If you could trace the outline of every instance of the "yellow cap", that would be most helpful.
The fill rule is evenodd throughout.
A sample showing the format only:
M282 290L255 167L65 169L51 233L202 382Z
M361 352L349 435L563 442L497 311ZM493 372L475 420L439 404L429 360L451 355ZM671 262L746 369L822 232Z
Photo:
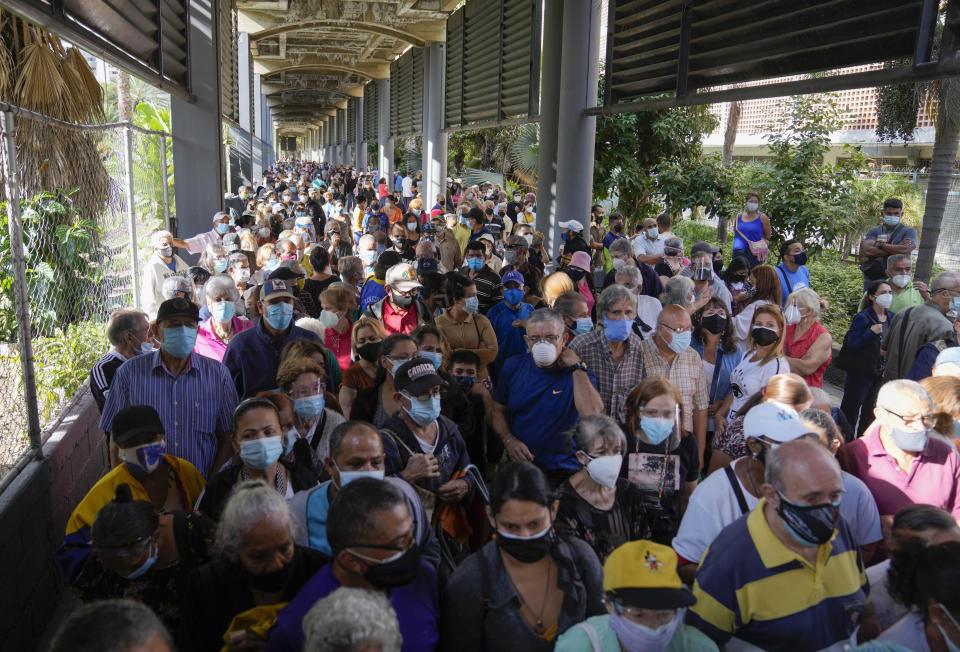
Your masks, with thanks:
M646 540L637 540L621 545L609 555L604 565L603 589L631 605L646 608L666 609L690 606L695 602L694 595L684 588L677 572L677 555L671 547Z

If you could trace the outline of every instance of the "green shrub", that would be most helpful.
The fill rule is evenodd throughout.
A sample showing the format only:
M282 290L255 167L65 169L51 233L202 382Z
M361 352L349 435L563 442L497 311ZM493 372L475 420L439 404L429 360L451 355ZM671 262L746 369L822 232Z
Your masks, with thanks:
M850 321L857 312L863 295L863 276L857 265L852 262L841 261L838 253L828 250L823 250L817 256L812 256L808 264L811 286L828 305L821 315L821 322L830 332L836 342L841 342L849 327Z

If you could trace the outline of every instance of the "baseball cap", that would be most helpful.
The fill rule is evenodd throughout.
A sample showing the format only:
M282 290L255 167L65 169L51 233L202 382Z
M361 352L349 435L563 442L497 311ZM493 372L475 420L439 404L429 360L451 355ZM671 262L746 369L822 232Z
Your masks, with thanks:
M271 211L275 213L279 213L285 211L285 207L286 208L284 204L278 202L271 205Z
M488 233L484 233L477 239L486 241L494 245L496 244L494 237L490 234Z
M703 241L698 241L692 246L690 256L692 257L699 253L708 253L712 254L720 251L720 248Z
M295 298L287 281L280 278L270 278L264 282L261 294L261 301L265 302L269 299L276 297L286 297Z
M674 609L691 606L696 602L695 596L684 588L677 572L678 562L676 552L671 547L646 540L636 540L621 545L608 556L603 568L603 590L632 606L653 609Z
M421 276L428 273L435 273L439 272L439 264L437 260L432 258L425 258L418 261L417 274Z
M590 256L587 252L581 251L577 251L571 256L570 267L575 267L588 272L590 271Z
M400 263L392 266L387 270L384 284L402 292L406 292L421 287L416 277L416 271L412 265L408 263Z
M960 366L960 347L948 347L939 353L934 363L933 367L937 367L946 364L951 364Z
M422 357L414 357L400 366L394 376L394 383L396 390L414 396L420 395L437 386L446 387L447 383L438 375L432 362Z
M583 225L577 220L568 220L570 221L560 222L558 226L564 229L568 229L579 232L582 232L584 229Z
M158 323L170 318L184 316L189 317L196 321L199 321L199 309L194 303L182 297L174 297L161 303L158 309L156 320Z
M502 284L505 285L509 282L514 282L518 283L522 287L525 282L523 275L519 271L515 270L510 270L504 274L502 280Z
M743 426L744 439L753 438L762 439L770 443L779 444L794 440L811 432L809 428L801 421L797 412L789 406L775 401L766 401L752 408L745 416Z
M120 447L142 434L164 434L164 428L159 415L154 408L146 405L134 405L120 410L113 419L111 426L111 431L114 442Z

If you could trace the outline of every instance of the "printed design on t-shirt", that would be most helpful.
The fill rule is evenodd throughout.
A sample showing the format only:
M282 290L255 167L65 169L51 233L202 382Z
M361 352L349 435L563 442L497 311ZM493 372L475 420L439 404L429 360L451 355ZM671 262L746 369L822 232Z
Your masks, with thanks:
M680 459L678 455L670 455L664 476L664 464L669 456L653 453L629 453L628 458L628 477L631 483L644 492L650 492L655 498L659 493L662 480L665 493L675 492L680 490L680 474L679 463Z

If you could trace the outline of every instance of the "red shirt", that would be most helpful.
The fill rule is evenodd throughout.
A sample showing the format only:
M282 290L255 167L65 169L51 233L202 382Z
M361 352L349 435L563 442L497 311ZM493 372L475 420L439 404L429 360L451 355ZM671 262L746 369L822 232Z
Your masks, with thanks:
M382 320L387 334L401 333L408 334L418 326L418 317L415 304L411 305L410 309L403 311L399 311L394 308L388 299L384 299L383 306Z
M351 323L350 327L342 333L338 333L334 328L327 328L325 332L324 345L333 352L342 371L350 367L351 363L351 337L353 325Z
M812 346L816 339L821 335L830 332L817 320L803 335L800 339L794 340L796 325L787 325L784 338L785 352L788 357L797 358L802 358ZM808 386L822 388L823 384L822 377L832 357L832 353L812 374L803 377Z

